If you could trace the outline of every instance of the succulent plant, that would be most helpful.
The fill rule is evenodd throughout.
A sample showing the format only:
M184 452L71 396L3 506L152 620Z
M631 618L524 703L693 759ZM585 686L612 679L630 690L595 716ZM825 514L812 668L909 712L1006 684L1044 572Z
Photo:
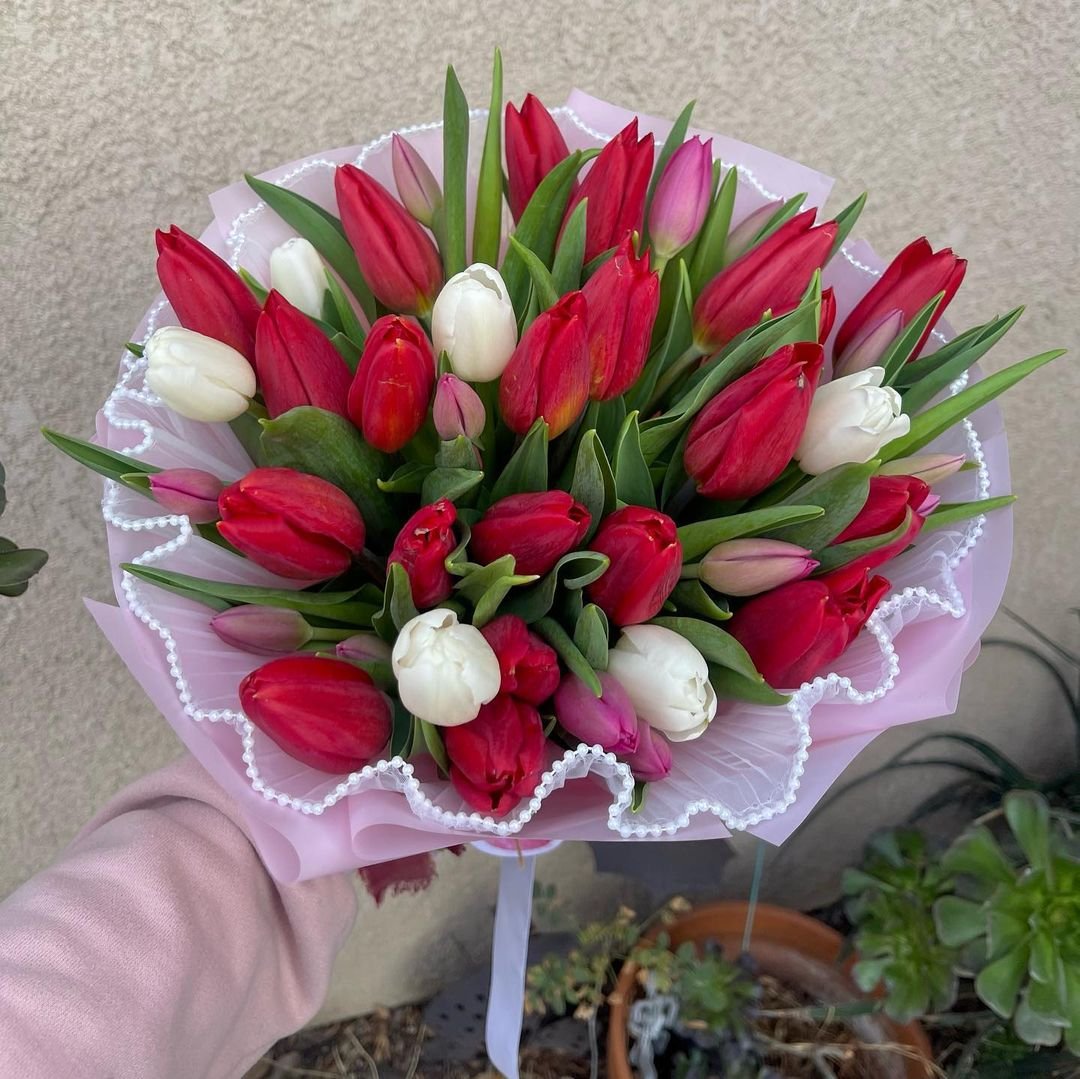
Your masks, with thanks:
M47 553L38 549L21 549L11 540L0 536L0 596L15 597L26 591L29 581L44 565L47 559ZM6 472L0 463L0 516L3 512L6 504L4 481Z

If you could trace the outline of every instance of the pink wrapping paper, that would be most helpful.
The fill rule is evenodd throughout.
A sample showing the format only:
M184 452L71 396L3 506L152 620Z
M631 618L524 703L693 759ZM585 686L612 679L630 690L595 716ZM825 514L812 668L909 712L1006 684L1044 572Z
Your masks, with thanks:
M1011 549L1011 511L991 513L972 547L950 573L941 569L963 537L938 534L898 561L897 589L931 583L954 613L915 602L888 616L899 666L887 692L872 703L853 704L835 684L820 685L804 718L786 710L728 706L701 740L677 746L673 776L650 789L650 838L699 839L729 835L725 820L778 844L791 834L857 753L883 729L953 712L961 674L977 652L978 640L1001 600ZM420 762L416 767L420 806L393 786L406 780L394 771L365 779L360 789L313 813L296 806L319 804L338 781L296 764L255 731L245 760L241 732L229 719L239 709L235 686L260 659L225 647L207 629L207 609L128 579L115 572L119 609L88 602L92 615L145 691L195 756L238 801L269 871L281 881L301 880L483 837L465 819L458 795ZM210 467L227 480L244 472L249 462L226 426L185 422L142 394L135 363L127 358L124 377L99 420L98 439L116 449L136 449L156 464ZM622 782L610 763L590 757L574 767L597 775L557 784L515 834L528 839L620 840L607 821ZM202 576L296 587L196 537L159 556L178 531L174 523L108 528L112 564L137 559ZM215 219L202 240L265 282L271 249L293 234L240 182L211 196ZM833 185L830 178L765 151L714 134L714 153L741 172L735 221L770 199L808 192L808 205L821 206ZM333 166L356 160L391 187L388 136L364 146L328 151L263 174L333 209ZM623 126L634 114L575 91L556 116L571 147L594 145ZM992 406L971 418L975 435L949 434L943 442L952 449L982 443L989 497L1008 491L1007 450L999 412ZM883 265L866 244L849 242L824 275L837 292L840 322ZM876 639L867 632L837 666L857 690L868 691L888 676L888 656ZM116 517L146 519L158 512L153 503L121 488L106 493L106 508ZM438 175L442 133L432 124L407 133ZM975 498L973 472L949 480L948 500ZM132 339L141 340L150 325L175 321L159 300ZM295 803L283 805L252 788L256 777ZM639 115L641 126L663 139L671 123ZM474 122L471 159L478 160L483 124ZM179 669L191 700L186 713L175 671ZM707 793L715 805L685 812Z

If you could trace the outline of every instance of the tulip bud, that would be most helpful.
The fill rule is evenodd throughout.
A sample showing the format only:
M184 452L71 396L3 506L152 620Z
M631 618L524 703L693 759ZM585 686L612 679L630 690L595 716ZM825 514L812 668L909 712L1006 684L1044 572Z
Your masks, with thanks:
M422 157L411 144L395 132L392 137L392 168L399 199L412 216L423 225L431 228L436 213L442 206L442 192L436 179Z
M438 294L432 312L431 328L436 354L446 353L455 373L462 378L474 382L487 382L498 378L506 367L517 343L517 319L505 284L497 269L482 263L475 263L450 279Z
M190 419L206 422L228 422L244 413L256 391L255 372L242 354L220 341L178 326L164 326L155 331L145 345L147 386L172 410Z
M945 294L912 353L912 359L918 355L937 322L961 284L966 270L966 260L958 259L949 248L934 253L925 238L918 238L900 252L847 318L838 331L835 343L835 355L846 361L846 354L860 336L866 336L869 327L879 324L890 312L901 311L901 325L909 323L916 314L939 293ZM845 373L859 369L845 361Z
M568 673L563 676L555 695L555 710L559 723L568 734L591 746L598 744L607 751L619 754L633 754L639 746L639 722L629 695L613 675L607 672L597 672L603 693L599 699L577 675Z
M253 359L255 326L260 312L259 304L241 279L224 260L200 242L172 225L168 233L158 230L155 237L158 252L157 271L162 288L180 324L187 329L221 342L235 350L249 360Z
M700 737L716 714L717 698L709 680L707 662L695 646L675 631L653 625L636 625L625 628L615 646L609 653L608 673L616 679L627 693L641 722L661 731L672 741L687 741Z
M684 453L684 468L703 496L727 500L744 499L759 493L776 480L790 461L803 432L823 362L822 347L814 341L785 345L721 391L700 411L691 425Z
M147 475L150 492L157 502L170 513L186 515L193 524L211 523L219 518L218 498L225 485L209 472L192 468L174 468Z
M746 538L722 542L711 549L700 564L700 579L710 587L728 596L746 596L753 595L808 576L820 563L809 557L810 551L790 543L762 538Z
M388 559L388 564L402 564L409 579L413 601L419 609L435 607L451 595L452 581L445 564L447 557L454 551L458 542L453 530L456 519L456 509L446 498L420 508L406 523L398 534Z
M497 816L504 816L524 797L532 795L539 783L546 761L546 741L540 716L534 707L513 697L501 695L482 707L473 722L447 729L443 733L445 747L450 763L450 780L466 803L475 809Z
M519 219L539 184L550 171L569 154L566 143L553 118L537 97L528 93L519 111L508 101L505 111L505 134L509 205L515 222Z
M645 722L638 722L638 746L636 751L626 757L625 761L630 767L635 779L640 782L656 782L664 778L670 773L672 765L671 749L666 739Z
M221 493L219 504L221 519L217 527L222 537L259 565L285 578L314 581L329 579L344 572L364 546L365 528L359 511L344 492L321 478L286 468L256 468Z
M781 207L783 200L777 199L768 202L746 216L728 235L724 248L724 259L729 265L747 252L753 245L755 239Z
M842 355L837 355L833 370L833 379L838 378L877 366L888 348L902 331L903 325L903 312L898 309L884 313L878 320L863 327L847 347Z
M273 249L270 256L270 287L310 318L321 318L328 285L325 268L314 246L305 238L293 237Z
M879 476L909 476L920 479L929 486L934 486L959 471L967 460L964 454L925 454L906 457L887 462L877 471Z
M262 655L286 654L296 652L312 639L311 628L301 614L295 611L251 604L232 607L217 613L210 620L210 626L223 642L235 648Z
M560 675L557 653L541 639L529 631L524 621L516 615L506 614L495 618L481 629L482 634L497 656L502 676L500 692L517 698L538 707L554 693L559 684Z
M786 222L773 233L722 270L702 290L695 304L693 314L694 341L703 355L715 352L742 331L756 325L767 310L777 312L793 308L804 294L815 271L821 268L828 256L837 233L837 223L832 221L813 227L815 209L809 209Z
M830 286L822 290L819 318L818 342L824 346L834 326L837 313L837 305L834 288Z
M291 757L315 769L336 775L356 772L377 757L390 738L392 712L390 702L365 671L340 660L311 656L276 658L248 675L241 683L239 692L242 708L249 719Z
M377 663L390 665L391 659L391 646L374 633L358 633L336 644L335 651L339 658L357 663Z
M486 422L486 413L479 395L465 382L453 374L445 374L438 379L432 412L435 428L441 440L450 441L463 436L475 442L482 436Z
M814 395L801 439L794 453L802 471L811 475L818 475L845 463L861 463L871 460L884 445L908 433L911 419L902 413L902 398L893 388L881 386L885 370L875 367L836 379L819 387Z
M554 305L536 318L522 337L501 378L499 390L500 410L508 426L517 434L525 434L537 418L545 419L552 439L566 431L580 416L588 400L590 381L590 364L586 333L587 305L582 292L576 291L566 294Z
M645 198L653 166L654 142L652 134L648 133L638 141L638 122L636 117L611 140L592 163L586 176L568 202L563 223L569 218L578 204L587 198L585 262L589 262L605 251L619 244L629 232L642 230Z
M847 649L891 585L884 577L873 577L866 571L853 584L841 570L839 575L829 574L813 579L793 582L752 598L737 611L727 626L728 631L741 643L766 681L775 688L794 688L826 670Z
M472 528L469 548L472 555L480 564L487 564L507 554L515 556L516 573L541 575L548 572L563 555L576 548L588 530L591 520L589 511L565 492L557 490L507 496L492 505Z
M502 676L498 658L477 627L459 623L456 613L448 609L436 609L421 613L406 623L399 633L392 652L392 667L398 683L398 693L403 706L415 716L440 727L455 727L475 720L482 706L493 700L499 692Z
M665 262L693 241L702 225L712 199L712 139L702 142L698 135L678 146L668 161L656 185L649 213L649 237L656 256Z
M610 564L601 577L586 587L589 601L600 607L616 625L625 626L646 621L656 616L679 580L682 563L682 550L674 520L659 511L631 505L616 511L604 519L592 541L590 549L609 556Z
M267 298L256 328L256 371L266 407L271 420L297 406L310 405L344 416L352 375L345 361L328 339L305 314L273 289Z
M364 277L376 298L387 307L400 314L427 314L442 282L442 266L437 249L427 233L391 195L373 178L353 165L343 164L335 172L335 186L342 223L348 240L354 251Z
M591 371L590 396L595 400L606 400L623 395L640 376L647 357L660 301L659 275L650 269L647 254L635 259L629 236L584 285L582 292L587 304L586 330Z
M425 422L435 380L435 359L428 337L414 320L386 314L376 321L369 332L347 399L348 415L370 445L387 453L397 452L413 438Z

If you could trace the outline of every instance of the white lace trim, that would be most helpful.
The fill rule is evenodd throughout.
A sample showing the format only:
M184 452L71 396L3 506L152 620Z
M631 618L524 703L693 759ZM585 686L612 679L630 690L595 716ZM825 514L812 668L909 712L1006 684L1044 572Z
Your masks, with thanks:
M397 756L351 773L320 799L297 797L266 782L260 771L253 724L239 710L199 708L182 667L176 638L144 599L138 580L125 571L120 582L125 601L132 614L160 637L184 714L196 722L225 723L235 730L242 743L244 764L253 789L266 799L309 815L318 815L350 795L368 789L390 789L402 792L416 816L454 830L475 834L515 835L539 812L545 799L569 781L593 773L602 778L612 795L606 826L624 838L655 838L676 833L700 813L711 813L732 830L743 830L783 813L795 800L811 742L809 720L814 707L824 699L842 698L861 706L881 699L892 689L901 668L889 619L921 610L928 605L958 619L966 613L965 600L954 578L955 570L973 550L983 532L984 514L969 520L953 551L944 557L941 590L912 586L883 599L865 626L879 645L883 676L871 690L857 690L850 678L834 672L816 678L795 691L786 707L794 728L793 750L783 789L743 811L707 798L685 801L680 812L645 824L629 813L634 784L630 769L601 747L582 744L552 762L532 796L507 817L499 820L478 813L453 812L436 805L414 773L413 765ZM160 564L185 545L194 533L186 515L127 516L116 508L123 487L106 479L102 510L106 524L124 531L155 531L175 527L177 535L131 559L138 565ZM146 361L125 352L118 382L102 409L108 424L117 429L142 431L141 441L122 451L138 457L154 443L155 427L147 420L120 414L121 403L130 400L154 407L162 402L141 384ZM990 476L979 436L969 418L962 421L970 458L977 464L977 499L989 498ZM236 217L227 238L233 266L238 266L248 227L266 207L261 202ZM313 169L337 166L316 156L276 181L286 188ZM611 136L589 128L567 107L550 110L566 116L592 137L607 141ZM354 161L358 166L392 137L389 133L364 145ZM151 335L166 301L160 298L150 310L144 341ZM845 247L840 252L858 271L877 277L881 272L856 260ZM767 197L774 198L743 165L734 165ZM439 122L399 129L402 134L441 127ZM968 383L966 373L949 388L954 395ZM486 117L488 110L472 110L473 119Z

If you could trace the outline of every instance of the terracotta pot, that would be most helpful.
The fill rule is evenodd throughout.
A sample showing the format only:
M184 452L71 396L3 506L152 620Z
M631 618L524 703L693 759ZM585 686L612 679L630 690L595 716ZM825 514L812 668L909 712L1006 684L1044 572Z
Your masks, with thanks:
M827 1004L865 999L849 974L854 956L838 967L843 941L841 935L815 919L789 909L759 903L755 915L750 953L761 970ZM930 1064L932 1054L926 1035L918 1024L898 1025L882 1015L865 1015L848 1020L859 1039L868 1043L898 1042L919 1055L910 1059L898 1053L883 1053L875 1057L881 1079L925 1079L933 1074ZM730 956L740 952L748 907L747 902L719 902L697 908L665 928L673 947L689 941L700 945L712 939ZM635 965L624 965L611 1000L608 1036L607 1063L609 1079L633 1079L634 1074L629 1061L628 1010L638 991Z

